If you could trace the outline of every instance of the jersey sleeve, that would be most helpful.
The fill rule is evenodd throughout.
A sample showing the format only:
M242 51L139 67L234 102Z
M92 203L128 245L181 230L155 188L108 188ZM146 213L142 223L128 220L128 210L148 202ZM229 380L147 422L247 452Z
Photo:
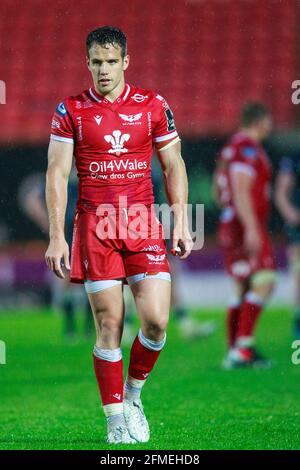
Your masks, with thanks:
M57 107L52 118L51 131L50 139L69 143L74 143L74 130L72 120L70 115L66 107L64 102L61 102Z
M242 145L237 148L235 154L233 161L232 160L230 171L236 171L241 172L247 174L252 177L255 177L257 172L257 167L259 159L259 150L255 146L248 144L250 145Z
M152 138L154 143L166 142L178 137L173 114L165 99L159 95L156 95L154 99L153 120L153 129Z

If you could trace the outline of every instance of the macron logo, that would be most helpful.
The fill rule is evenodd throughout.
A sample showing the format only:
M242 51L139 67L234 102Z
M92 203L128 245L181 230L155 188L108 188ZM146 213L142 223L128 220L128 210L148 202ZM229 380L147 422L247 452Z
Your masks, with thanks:
M121 399L121 395L116 393L116 394L111 395L118 400L120 401Z
M98 116L94 116L94 118L98 126L99 126L102 120L102 116L96 115Z

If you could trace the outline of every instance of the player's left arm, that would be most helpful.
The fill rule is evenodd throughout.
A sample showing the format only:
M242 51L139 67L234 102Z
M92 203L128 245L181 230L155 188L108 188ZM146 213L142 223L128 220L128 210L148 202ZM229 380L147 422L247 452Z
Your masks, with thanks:
M166 192L169 203L174 211L174 226L172 240L172 249L176 250L180 249L179 255L181 259L187 258L191 252L193 245L193 241L189 231L187 211L188 195L188 182L186 169L184 161L181 155L181 147L179 137L170 142L160 142L156 144L156 149L159 161L163 172Z

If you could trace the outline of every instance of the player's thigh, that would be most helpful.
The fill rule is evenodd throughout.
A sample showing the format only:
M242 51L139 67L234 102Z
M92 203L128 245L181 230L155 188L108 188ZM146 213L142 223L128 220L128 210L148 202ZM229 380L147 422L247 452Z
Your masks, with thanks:
M273 247L268 233L265 229L262 232L262 247L260 253L256 255L253 260L253 271L251 277L251 290L256 293L266 301L272 293L276 284L276 262Z
M96 324L101 328L108 323L112 326L118 326L122 325L124 312L123 287L121 282L119 284L94 293L88 293L89 300L93 313Z
M148 327L149 325L161 331L165 330L169 318L171 291L171 282L163 279L146 278L130 286L135 300L138 314L141 320L142 326Z

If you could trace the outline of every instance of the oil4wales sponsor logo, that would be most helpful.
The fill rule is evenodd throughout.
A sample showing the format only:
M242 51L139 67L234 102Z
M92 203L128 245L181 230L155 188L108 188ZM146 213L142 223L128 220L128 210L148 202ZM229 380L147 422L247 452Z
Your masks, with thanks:
M139 161L136 159L132 160L126 159L127 160L122 160L98 161L100 162L94 161L89 164L89 169L91 173L91 178L96 179L106 179L111 178L112 174L117 171L120 172L124 171L128 172L126 177L131 178L131 172L139 171L147 169L147 162L143 161ZM119 172L119 178L125 178L125 174ZM107 173L110 173L109 177ZM144 173L140 174L144 176Z

